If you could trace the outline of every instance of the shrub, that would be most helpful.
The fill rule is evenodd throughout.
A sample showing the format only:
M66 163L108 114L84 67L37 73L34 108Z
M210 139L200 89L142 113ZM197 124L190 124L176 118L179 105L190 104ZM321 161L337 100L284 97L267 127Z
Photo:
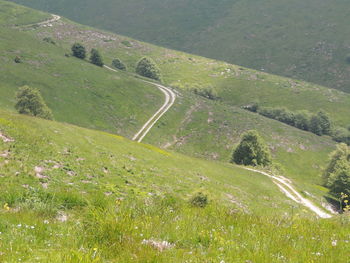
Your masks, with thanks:
M39 91L39 90L26 86L22 86L17 93L16 97L17 101L15 107L20 114L25 114L52 120L53 118L51 110L49 109L41 95Z
M124 71L126 70L126 66L125 65L120 59L117 58L112 61L112 65L116 68L120 70L124 70Z
M74 43L76 44L73 44L72 48L71 48L73 56L74 56L81 59L85 59L86 57L86 50L84 46L79 43Z
M350 145L350 131L347 129L342 127L338 127L334 129L332 136L333 140L340 143L347 143L345 144Z
M206 87L208 88L194 88L193 91L195 94L211 100L218 100L219 98L216 91L211 87Z
M98 66L103 67L104 63L103 62L102 57L99 52L98 50L94 49L91 50L90 61L91 63Z
M54 40L50 37L45 37L43 40L43 41L48 43L51 44L55 45L56 44Z
M255 113L259 111L259 104L256 102L254 102L250 104L242 107L244 109L252 112L256 112Z
M127 40L123 40L121 43L127 47L130 47L128 48L132 47L132 44Z
M346 57L346 62L350 64L350 55L349 53Z
M256 165L268 166L267 165L271 164L271 155L269 150L267 146L263 140L260 136L257 131L253 130L243 133L242 139L240 143L235 150L233 154L231 162L238 164L249 165L257 166Z
M153 60L149 58L144 57L137 63L136 68L136 73L142 76L156 80L161 80L161 76L159 68L157 66Z
M20 57L18 56L16 56L14 60L15 63L21 63L22 61Z
M331 154L330 162L324 173L325 184L329 189L332 194L336 197L339 197L343 193L350 195L350 149L347 145L342 143L342 144L337 145L337 149Z
M206 207L208 203L208 199L207 195L206 195L201 192L196 193L191 199L190 202L193 206L202 208Z

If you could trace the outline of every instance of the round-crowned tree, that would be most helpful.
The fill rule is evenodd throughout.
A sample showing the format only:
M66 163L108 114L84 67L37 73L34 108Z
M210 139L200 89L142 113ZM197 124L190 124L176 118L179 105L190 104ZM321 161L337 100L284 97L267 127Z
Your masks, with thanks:
M15 106L15 107L20 114L25 114L42 118L52 120L53 118L51 110L49 109L39 91L39 90L25 86L22 87L18 89L20 90L17 92L16 98L17 102Z
M85 47L81 44L80 43L76 43L74 44L73 44L71 49L72 51L73 56L74 56L81 59L85 59L86 57L86 51Z
M350 196L350 148L346 144L342 143L338 145L337 144L337 148L331 155L330 161L324 173L325 184L329 189L332 194L336 197L340 197L341 193L345 193L346 195Z
M112 63L113 66L118 69L121 70L125 71L126 70L126 66L125 65L120 59L117 58L113 60Z
M104 63L103 62L102 57L99 52L98 50L94 49L92 49L91 52L90 61L91 63L101 67L103 67Z
M144 57L137 63L136 68L136 73L142 76L147 77L152 79L161 81L161 75L160 71L158 67L155 63L151 58Z
M268 166L272 161L270 152L265 142L260 136L256 130L250 130L243 134L241 141L233 153L232 160L231 162L238 164L244 165L248 165L257 166L257 165Z

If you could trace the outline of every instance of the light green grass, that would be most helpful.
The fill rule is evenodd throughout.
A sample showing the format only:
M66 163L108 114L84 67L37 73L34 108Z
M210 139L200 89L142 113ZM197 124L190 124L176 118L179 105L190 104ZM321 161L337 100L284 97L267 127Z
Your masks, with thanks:
M9 113L1 111L0 116L0 132L14 141L5 143L0 140L0 153L7 155L0 158L1 171L0 184L0 260L6 262L103 262L109 261L136 262L218 262L240 262L247 260L259 262L342 262L346 259L349 246L349 221L347 217L337 217L331 220L319 220L310 212L288 200L268 178L231 165L192 158L159 149L149 145L135 143L118 136L68 125ZM198 190L208 193L210 205L203 209L191 207L187 201ZM141 243L145 239L166 240L175 246L162 252ZM6 202L11 210L2 208ZM67 221L61 223L63 214Z

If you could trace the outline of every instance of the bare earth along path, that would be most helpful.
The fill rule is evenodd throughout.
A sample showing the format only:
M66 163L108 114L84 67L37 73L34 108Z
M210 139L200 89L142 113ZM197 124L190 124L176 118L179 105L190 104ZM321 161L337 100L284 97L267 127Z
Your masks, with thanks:
M286 196L295 202L304 206L315 213L315 214L321 218L329 218L333 216L322 209L315 205L309 200L305 198L292 186L292 182L288 179L280 176L275 176L262 171L251 168L240 166L242 168L254 172L261 174L270 178L279 188ZM165 102L161 108L155 113L137 133L133 138L134 141L141 142L148 133L152 128L158 121L173 105L176 99L175 93L170 89L160 84L149 81L143 80L139 80L153 85L163 92L165 96ZM52 18L42 22L34 24L40 26L48 26L57 21L61 19L61 17L57 15L52 15ZM115 72L119 71L107 66L103 66L107 69Z

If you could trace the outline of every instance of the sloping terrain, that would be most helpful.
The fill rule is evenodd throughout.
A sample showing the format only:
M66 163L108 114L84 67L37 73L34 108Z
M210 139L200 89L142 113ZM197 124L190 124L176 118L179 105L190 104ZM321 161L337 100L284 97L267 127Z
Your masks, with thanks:
M326 262L341 262L346 258L349 246L348 218L337 218L319 221L315 219L312 213L285 197L268 177L232 165L201 160L162 150L149 145L139 144L114 135L1 111L0 116L0 183L0 204L0 260L6 262L22 261L39 262L104 262L108 260L128 262L170 262L183 262L184 258L197 262L205 260L223 260L229 262L248 260L264 262L292 262L296 260ZM209 204L205 209L189 206L188 201L199 190L208 194Z
M17 2L39 9L61 14L76 21L160 45L257 69L262 69L268 72L305 80L345 91L350 93L350 63L346 61L350 51L350 29L348 25L348 12L350 8L349 2L345 0L326 1L310 0L270 0L262 2L255 0L205 0L169 1L151 0L147 1L133 0L125 2L121 0L117 1L105 0L96 2L91 0L79 0L72 3L67 0L62 1L44 0L13 0Z
M134 65L138 59L145 55L153 57L162 69L165 82L178 87L176 103L144 140L162 147L176 150L193 156L216 160L229 161L232 150L243 132L250 129L257 129L267 141L277 162L283 165L285 175L294 179L298 187L317 196L317 203L327 190L320 186L322 169L328 158L328 154L335 145L327 138L323 138L292 128L281 123L264 118L238 108L259 98L261 102L271 106L286 105L293 109L308 109L316 112L321 104L339 124L347 124L350 117L347 113L350 98L347 94L302 82L282 78L228 64L157 47L123 37L75 24L63 18L51 26L31 27L16 27L4 25L1 30L6 31L8 38L3 43L3 51L7 56L2 65L4 71L0 102L5 109L13 109L15 91L19 85L28 84L41 89L57 120L71 123L90 128L114 132L132 138L142 126L159 108L163 103L163 94L153 86L145 84L132 76ZM120 57L128 66L130 72L111 72L72 57L65 57L65 53L69 52L71 44L77 41L83 43L87 48L98 47L108 65L114 57ZM194 87L207 87L208 85L213 87L223 99L215 102L196 96L188 90ZM23 63L16 64L10 60L18 53L23 57ZM39 68L33 67L27 53L34 58ZM55 41L56 45L49 44L42 40L48 37ZM18 46L12 40L16 38L20 40ZM21 8L15 5L9 5L13 8ZM12 51L15 45L17 52Z
M0 33L1 37L0 46L1 53L0 62L0 107L4 109L13 109L15 102L15 94L19 86L28 85L40 89L49 106L53 111L55 119L91 128L104 130L132 137L148 118L162 105L163 95L156 90L153 86L137 80L125 74L112 72L95 66L87 62L71 57L66 57L65 54L71 52L61 47L59 43L53 44L43 41L44 37L40 38L34 37L32 33L32 27L15 26L15 24L33 24L44 20L51 15L33 12L29 14L28 8L24 8L5 2L1 2L2 15L0 15ZM22 62L16 64L14 60L16 57L20 57Z

